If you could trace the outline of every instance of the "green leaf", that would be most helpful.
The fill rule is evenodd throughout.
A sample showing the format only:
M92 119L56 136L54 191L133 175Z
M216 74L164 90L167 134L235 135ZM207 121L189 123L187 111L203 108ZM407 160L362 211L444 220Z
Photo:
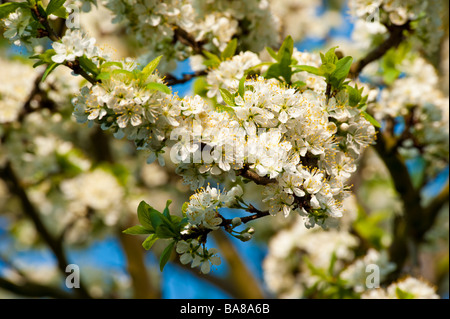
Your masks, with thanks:
M315 67L306 65L297 65L293 67L297 69L297 72L305 71L312 74L320 76L322 76L324 75L322 71Z
M48 76L59 64L55 62L51 63L53 64L49 64L44 73L42 77L41 82L44 82L45 80Z
M282 71L281 68L280 63L273 63L267 70L264 74L263 76L267 79L269 79L274 78L279 80L282 75Z
M166 225L164 224L160 224L156 229L155 234L160 238L164 239L177 237L178 234L177 234Z
M229 42L224 50L221 54L222 61L223 60L233 57L235 54L237 47L237 39L235 38Z
M225 103L230 106L236 106L235 102L235 98L228 90L224 89L220 88L222 89L219 89L221 95Z
M185 202L182 206L181 210L184 217L185 215L186 217L186 212L189 205L189 202Z
M85 56L84 55L78 58L78 60L81 67L86 71L94 75L95 77L99 72L97 66L94 62Z
M337 69L335 64L328 63L324 63L326 64L322 64L319 68L319 72L326 75L326 74L330 74Z
M47 16L48 15L49 15L56 11L57 10L62 7L66 0L50 0L50 1L46 9Z
M100 73L96 76L97 81L98 80L106 80L110 79L111 75L111 73L109 72L102 72Z
M205 66L213 68L217 67L221 62L220 58L216 55L205 50L204 49L203 54L208 58L203 63Z
M177 232L180 233L183 228L188 224L188 219L189 218L185 217L181 219L180 219L177 225L176 224Z
M122 233L126 234L135 235L148 234L152 234L155 232L152 230L147 229L140 225L135 225L123 231L122 232Z
M0 6L0 19L2 19L6 17L11 13L17 10L17 8L21 7L24 8L29 8L29 6L27 3L23 2L8 2L1 5Z
M270 47L266 47L266 49L270 56L277 61L278 61L278 57L276 52L271 48Z
M124 68L123 67L123 64L120 62L112 61L108 61L110 62L106 62L100 65L101 69L109 68L115 66L119 68L120 69Z
M414 299L414 294L401 290L398 286L395 291L398 298L399 299Z
M46 11L43 6L42 1L37 0L39 1L36 2L37 9L39 13L40 16L47 19L48 15Z
M205 77L203 76L196 78L195 80L192 87L193 92L195 95L199 95L205 98L208 91L207 87L208 85L208 84Z
M356 88L350 87L352 86L347 86L347 91L349 95L349 105L352 107L354 107L358 105L362 98L361 94L357 87Z
M175 215L170 215L170 220L172 224L177 225L182 219L182 217Z
M169 219L171 218L169 210L169 206L172 202L172 200L167 200L165 208L163 211L163 215Z
M244 75L248 75L251 72L261 67L262 66L275 64L272 62L264 62L259 64L258 64L245 70Z
M114 75L123 75L125 78L130 80L134 78L135 77L133 73L129 71L121 69L116 69L112 71L113 76Z
M160 258L160 271L162 272L170 257L176 243L176 241L172 241L164 250Z
M336 252L333 251L328 269L328 272L329 276L334 276L334 267L337 261L337 257Z
M145 241L142 244L143 248L147 250L149 250L158 239L159 239L157 235L155 234L152 235L147 237Z
M325 55L321 54L322 64L327 64L327 63L331 64L335 64L338 62L338 58L336 55L335 50L339 47L337 46L330 48L326 53Z
M161 83L153 82L146 84L146 88L150 90L154 90L162 92L167 94L171 94L171 92L170 88L165 85Z
M153 208L152 207L149 211L148 209L149 218L153 227L154 227L155 231L159 226L163 224L163 220L162 216L164 216L158 211Z
M302 88L306 86L308 84L302 81L297 81L293 83L292 82L292 86L299 88Z
M143 68L142 72L147 75L149 75L153 73L158 65L159 65L160 61L163 56L162 55L155 58L155 59L150 62Z
M287 36L283 42L277 54L277 62L278 60L281 64L282 59L288 57L290 62L291 57L293 53L294 42L291 36Z
M368 121L373 125L378 128L381 128L381 124L374 118L368 113L364 111L361 112L361 113L365 118Z
M138 207L137 211L138 219L141 225L145 228L149 230L153 230L154 232L155 227L154 227L150 217L150 212L153 208L144 201L141 201Z
M54 15L58 17L63 19L67 19L69 14L68 13L65 7L61 7L59 8L53 12L51 13Z
M336 63L336 67L335 71L331 74L330 78L330 82L333 87L337 89L339 89L347 76L350 70L353 61L353 57L348 56L341 59Z
M240 79L238 88L238 92L241 97L244 97L245 93L245 85L246 77L245 75Z
M34 67L36 67L43 64L49 64L53 63L52 56L56 54L55 50L53 49L48 49L43 53L38 55L34 55L29 58L32 59L38 59L41 61L37 61L33 66Z
M289 83L291 82L292 73L292 69L290 65L292 64L291 58L293 53L294 42L291 36L288 36L284 41L277 55L279 63L279 72L286 82Z

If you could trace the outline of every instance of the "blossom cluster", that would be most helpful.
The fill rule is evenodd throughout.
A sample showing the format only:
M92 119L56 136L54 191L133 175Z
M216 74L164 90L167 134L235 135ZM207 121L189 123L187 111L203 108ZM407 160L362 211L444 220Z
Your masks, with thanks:
M30 11L22 8L18 8L17 10L9 14L5 19L0 21L5 29L3 36L8 39L15 45L19 46L23 45L27 47L32 47L32 42L36 42L35 38L32 37L32 33L30 25L32 19Z
M147 48L153 56L164 55L166 60L183 60L195 53L189 45L178 39L178 32L187 33L192 40L203 44L203 49L214 52L219 52L224 50L227 44L233 37L238 36L246 49L257 52L261 50L267 45L273 45L278 42L277 21L270 11L268 2L264 0L238 1L211 0L205 1L191 0L187 1L173 0L162 2L158 1L126 0L107 0L103 4L115 14L113 22L123 22L129 32L134 34L138 42ZM273 27L267 28L267 24Z
M385 289L382 288L369 290L360 297L363 299L439 299L439 296L436 292L436 288L424 280L408 276L400 280L391 284Z
M204 228L213 230L218 229L220 224L222 223L222 219L219 214L218 210L222 207L231 207L235 202L237 197L243 196L243 191L241 186L237 185L233 187L227 193L217 188L212 188L208 185L207 187L202 189L190 197L185 213L188 218L189 223L186 228L185 233L188 233L199 228Z
M124 76L106 79L90 88L85 87L74 101L76 118L81 122L95 121L101 124L103 129L111 128L117 137L126 136L135 142L138 147L148 149L151 153L150 160L161 159L166 146L172 146L170 158L178 164L176 171L194 190L202 186L208 177L223 178L228 177L233 180L244 169L254 170L259 176L271 179L272 183L265 188L266 200L272 214L282 212L286 215L295 210L309 218L311 226L317 222L321 224L329 217L342 217L341 204L348 190L345 182L356 169L355 162L364 148L373 143L375 132L373 125L367 121L358 109L348 105L348 94L343 90L328 101L321 88L325 88L324 80L303 75L302 80L309 81L316 90L310 89L301 92L286 86L273 79L267 80L262 77L245 80L243 93L236 92L239 75L235 75L231 87L225 84L235 96L233 106L209 105L200 96L180 98L162 91L153 89L155 84L163 84L156 73L137 79L129 78L136 70L135 65L126 66L115 63L111 70ZM237 59L223 62L227 64L241 62ZM220 71L220 66L216 71L216 79L226 79L217 75ZM211 93L218 87L211 85Z
M404 137L399 151L406 157L410 159L422 155L427 163L434 163L426 166L430 168L427 175L433 176L448 165L449 147L449 99L442 94L438 87L439 80L436 71L433 66L420 57L411 57L402 61L401 70L405 75L393 83L391 87L383 89L378 103L373 106L373 111L377 119L381 121L387 118L398 119L402 118L403 123L398 124L404 127L402 134Z
M207 249L194 239L188 242L184 241L177 242L176 252L181 255L180 258L180 263L185 264L191 263L192 268L200 266L200 271L204 274L210 273L212 265L220 265L221 261L217 254L217 249L213 248Z
M392 25L402 26L411 22L415 22L411 27L414 31L414 38L417 39L421 49L425 44L425 49L428 54L432 54L439 46L439 42L444 33L442 27L444 17L438 0L417 1L389 0L378 0L374 1L368 0L349 0L350 13L355 17L364 20L365 23L359 23L370 27L373 32L376 28L378 33L384 34L387 30L382 27Z
M308 298L310 293L316 288L320 291L332 291L332 286L337 285L350 296L358 298L367 291L366 281L368 275L367 266L376 266L379 270L379 281L384 280L397 266L390 261L386 250L376 250L371 248L362 256L356 259L355 252L360 243L360 239L350 232L357 218L356 213L356 207L357 203L355 197L351 196L344 201L344 208L346 213L339 221L337 227L327 231L323 231L317 226L309 229L305 228L304 221L297 217L283 225L276 227L283 229L270 239L268 245L269 251L263 262L264 279L270 291L279 298ZM322 277L329 273L330 281Z
M68 29L63 37L62 36L61 42L53 42L52 46L55 51L55 55L52 56L52 60L57 63L70 62L75 61L75 59L80 57L85 56L90 59L97 57L100 53L99 49L95 46L96 38L90 38L86 36L83 32L78 29Z

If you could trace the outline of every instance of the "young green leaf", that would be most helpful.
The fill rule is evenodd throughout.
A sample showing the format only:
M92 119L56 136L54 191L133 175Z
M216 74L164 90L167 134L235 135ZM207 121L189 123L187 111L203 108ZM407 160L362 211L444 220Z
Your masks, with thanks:
M347 86L347 91L349 95L349 105L352 107L354 107L358 105L361 100L362 99L361 94L357 87L356 88L350 87L352 86Z
M292 72L291 64L294 44L293 40L289 35L284 41L277 55L279 62L279 72L286 82L289 83L291 82Z
M277 61L278 61L277 53L271 48L270 47L266 47L266 49L270 56Z
M235 38L229 42L224 50L221 54L222 61L223 60L233 57L235 54L237 47L237 39Z
M95 63L91 60L85 56L84 55L78 58L78 60L81 67L86 71L94 75L95 76L99 73L98 69Z
M130 80L134 79L135 75L131 72L126 70L120 69L116 69L111 72L111 73L116 76L120 76L122 80Z
M322 64L319 68L319 72L325 75L330 74L336 70L336 65L334 64L328 63L324 63L326 64Z
M185 218L186 216L186 212L189 205L189 202L185 202L182 206L181 210L182 212L182 214Z
M407 292L403 290L398 287L397 287L395 292L399 300L400 299L414 299L414 295L411 293Z
M353 57L348 56L339 60L336 64L336 68L332 75L337 81L342 82L347 76L350 70L353 61Z
M280 62L283 60L281 59L288 57L290 62L293 52L294 42L291 36L287 36L283 42L277 54L277 58L276 60Z
M194 95L199 95L203 97L205 97L208 91L208 84L204 76L202 76L197 78L196 78L193 84L192 89Z
M162 272L170 257L176 243L176 241L171 241L171 242L164 250L160 258L160 271Z
M159 239L157 235L155 234L148 236L144 242L142 244L143 248L147 250L149 250L158 239Z
M106 80L110 79L111 75L111 73L109 72L102 72L100 73L96 76L97 81L98 80Z
M137 211L138 219L141 225L146 229L154 231L155 228L150 218L150 214L149 211L153 209L153 208L144 201L141 201L138 207Z
M44 82L45 80L48 76L59 64L54 62L54 63L48 65L42 77L41 82Z
M115 66L119 68L120 69L124 68L123 67L123 64L120 62L112 61L108 61L110 62L106 62L100 65L101 69L104 69L109 68Z
M123 231L121 231L125 234L135 235L148 234L152 234L155 232L152 230L147 229L140 225L135 225Z
M273 63L267 70L264 74L263 73L264 78L269 79L274 78L280 80L281 75L282 77L282 72L281 68L280 63Z
M170 88L165 85L161 83L153 82L146 84L146 88L150 90L154 90L162 92L167 94L171 94L171 92Z
M169 206L172 202L172 200L167 200L165 208L163 211L163 215L169 219L170 219L171 215L170 217Z
M293 83L292 82L292 86L293 86L300 89L305 87L307 84L305 82L301 81L297 81Z
M50 0L50 1L46 9L47 16L53 13L57 10L62 7L66 0Z
M220 88L222 89L219 89L221 95L223 99L226 104L233 107L236 106L235 102L235 98L228 90L224 89Z
M185 218L180 219L176 225L177 234L178 233L179 233L183 230L184 226L186 226L188 223L188 219L187 217L183 217ZM173 222L175 222L174 220Z
M61 7L56 10L52 12L52 14L58 17L63 19L67 19L69 15L65 7L61 6L63 7Z
M245 85L246 77L245 75L240 79L238 88L238 92L241 97L244 97L245 93Z
M253 71L260 68L262 66L275 64L272 62L264 62L259 64L258 64L245 70L244 74L245 76L249 74Z
M323 70L321 70L318 68L312 66L304 65L297 65L293 67L297 69L295 72L300 72L304 71L315 75L322 76L324 75Z
M204 49L203 53L207 58L208 59L204 61L203 64L208 67L213 68L217 67L221 62L220 58L216 55L205 50Z
M361 112L361 113L367 121L368 121L373 125L378 128L381 128L381 124L374 118L368 113L364 111Z
M155 59L150 62L143 68L142 72L147 75L149 75L153 73L159 64L162 57L163 57L162 55L155 58Z
M177 234L167 226L164 224L160 224L156 229L155 233L158 237L159 238L165 239L177 237L178 234Z
M338 62L338 58L336 55L335 50L339 47L337 46L330 48L326 53L325 55L321 54L322 64L326 64L327 63L331 64L335 64Z

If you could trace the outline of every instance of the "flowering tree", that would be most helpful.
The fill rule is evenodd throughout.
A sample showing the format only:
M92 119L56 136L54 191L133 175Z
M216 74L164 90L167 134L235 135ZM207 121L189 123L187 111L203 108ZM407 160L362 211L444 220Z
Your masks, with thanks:
M6 1L0 7L4 38L24 52L20 57L10 54L1 57L0 115L1 129L0 201L14 244L23 247L47 246L55 257L60 274L65 276L69 263L67 248L82 246L101 236L113 235L119 238L128 263L127 283L133 287L133 295L126 295L116 277L113 286L84 279L73 293L60 288L58 273L37 281L25 265L17 265L5 251L0 288L23 296L80 297L161 297L154 270L148 271L142 247L158 256L160 272L169 261L239 298L275 297L288 298L436 298L447 289L441 285L448 272L448 215L441 213L448 203L448 64L448 16L444 16L446 1L330 1L319 15L320 1L286 0L223 1L59 0ZM232 237L244 242L253 239L267 244L268 252L262 265L265 291L234 248ZM296 47L307 36L327 39L322 52L306 52ZM354 26L350 41L329 36L347 18ZM189 61L192 71L178 76L173 73L181 61ZM180 95L175 91L178 85L193 82L192 95ZM226 278L213 275L224 259L230 267Z

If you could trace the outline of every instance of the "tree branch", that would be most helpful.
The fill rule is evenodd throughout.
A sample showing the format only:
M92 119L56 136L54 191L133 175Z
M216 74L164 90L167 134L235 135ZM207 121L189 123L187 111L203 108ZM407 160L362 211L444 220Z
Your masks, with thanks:
M173 43L179 42L187 46L192 48L195 54L199 54L205 57L206 57L203 52L203 45L206 43L196 41L188 32L181 28L177 26L174 26L174 34Z
M0 288L8 291L12 293L20 296L31 297L50 297L60 299L70 299L74 298L74 296L62 290L52 287L30 282L26 282L25 284L19 285L0 277Z
M169 74L165 75L164 79L166 84L170 86L176 85L179 84L183 84L197 77L206 75L208 71L204 70L202 70L194 73L188 74L183 74L182 78L177 78L171 74Z
M60 270L64 277L67 275L66 268L69 263L62 245L62 241L57 240L48 230L40 218L39 213L29 198L26 192L15 174L10 162L7 162L4 167L0 171L0 177L6 182L11 193L16 194L19 198L22 205L24 214L30 218L41 237L50 248L57 260L59 270ZM80 288L76 289L77 294L82 298L90 298L89 294L82 283L80 283Z
M260 176L256 173L252 171L247 167L247 166L242 169L236 172L238 176L239 175L246 178L251 180L257 184L260 185L267 185L273 183L277 183L276 179L271 179L266 177L262 177Z
M403 25L399 26L395 25L391 25L387 26L389 32L389 36L387 40L377 47L371 51L363 58L353 64L350 71L349 76L352 78L357 78L363 69L369 64L381 58L390 49L396 47L405 39L404 35L404 31L410 31L411 29L410 20Z
M240 255L225 232L221 231L215 231L213 234L221 253L228 263L230 271L226 280L232 282L234 287L237 298L246 299L261 299L265 297L262 290L254 276L243 261Z

